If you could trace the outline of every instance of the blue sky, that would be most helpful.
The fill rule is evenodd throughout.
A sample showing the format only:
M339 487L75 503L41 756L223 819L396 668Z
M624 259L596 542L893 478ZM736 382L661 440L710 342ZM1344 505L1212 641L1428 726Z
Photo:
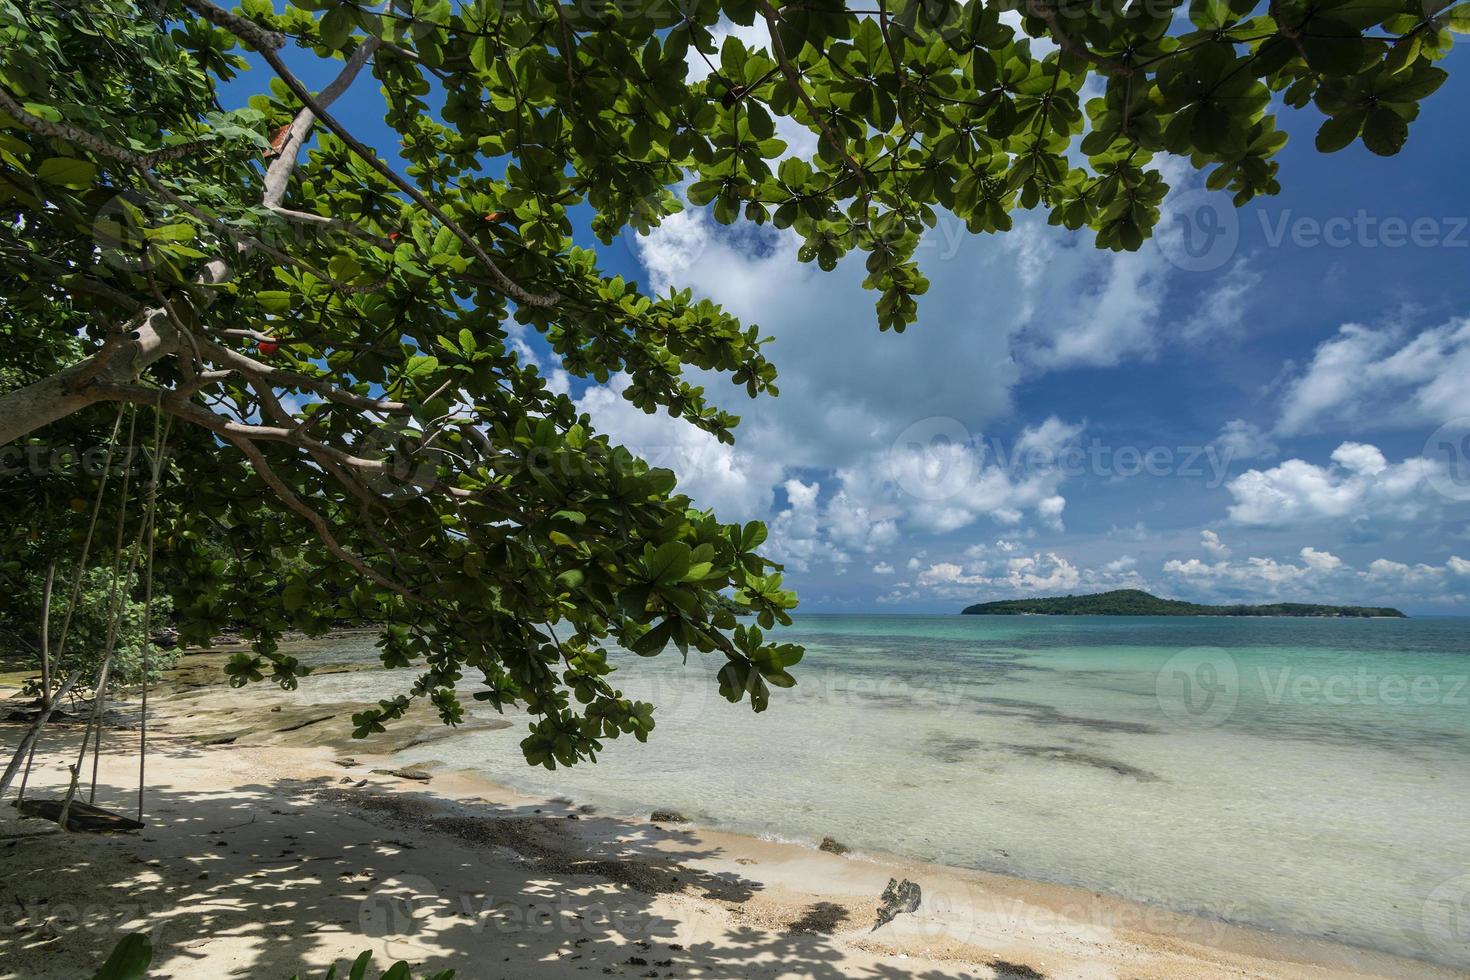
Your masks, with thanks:
M974 600L1131 587L1202 601L1334 601L1397 605L1413 613L1470 614L1470 213L1463 168L1470 83L1464 52L1449 56L1450 81L1426 102L1401 155L1383 160L1357 145L1324 157L1311 144L1320 117L1313 108L1279 117L1292 139L1280 156L1282 193L1236 210L1178 162L1166 165L1173 190L1158 237L1137 254L1117 256L1029 214L1006 236L969 236L957 221L942 222L919 250L932 289L920 301L920 320L903 335L879 334L858 257L829 274L796 261L791 239L748 227L722 228L697 209L674 217L647 239L630 234L600 251L604 268L662 291L672 284L712 298L777 339L768 352L781 371L781 396L753 401L715 377L707 382L722 407L744 416L733 450L666 416L646 416L619 397L620 385L566 387L606 434L679 473L683 489L728 520L760 518L771 524L770 556L784 562L807 611L949 611ZM359 135L388 148L378 96L363 83L338 106ZM253 70L229 94L256 90L265 73ZM544 360L545 346L526 336L523 356ZM809 133L783 133L798 151Z

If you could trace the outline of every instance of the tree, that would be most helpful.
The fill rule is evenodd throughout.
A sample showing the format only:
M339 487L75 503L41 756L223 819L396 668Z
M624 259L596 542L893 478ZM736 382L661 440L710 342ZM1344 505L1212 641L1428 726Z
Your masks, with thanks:
M1180 155L1239 204L1277 191L1275 104L1324 113L1317 146L1331 152L1359 138L1376 154L1398 151L1468 10L1402 0L1203 0L1084 5L1063 0L878 2L862 11L808 2L655 0L629 4L412 0L371 8L340 0L297 0L283 12L260 0L226 11L209 0L171 0L141 9L121 0L78 0L70 7L0 0L0 192L9 215L0 238L7 329L33 329L57 305L86 324L85 357L0 397L0 445L106 403L156 407L181 434L173 480L186 504L159 531L183 574L177 600L195 639L228 620L248 621L256 650L230 665L236 679L293 682L300 667L275 647L281 631L347 620L381 623L384 665L420 667L408 693L356 718L359 733L373 732L425 696L451 725L462 716L455 683L473 670L491 704L523 703L537 720L522 745L529 761L552 766L595 757L603 739L652 729L651 706L626 700L609 682L608 646L654 656L671 644L724 655L720 691L761 711L802 651L764 636L795 605L775 565L758 554L765 528L723 524L676 492L674 477L611 445L515 351L520 331L535 330L571 375L602 381L625 372L627 398L731 441L737 420L682 376L688 367L723 373L755 397L778 391L760 332L683 290L660 297L599 271L596 254L571 240L583 222L605 243L626 228L644 231L683 206L673 187L723 222L770 223L802 238L801 258L829 269L850 250L864 251L881 329L904 329L927 285L912 256L922 232L948 210L978 233L1009 229L1013 209L1047 208L1052 223L1092 231L1099 248L1137 249L1152 230L1167 188L1152 160ZM377 81L399 148L366 145L332 109L366 72ZM270 80L243 110L222 111L213 87L262 62ZM292 69L311 57L343 61L328 86L312 93ZM807 128L818 140L810 160L787 155L776 119ZM222 537L242 559L229 587L206 549ZM713 33L722 20L766 29L759 46ZM281 581L268 556L285 553L303 561ZM756 624L739 623L723 593L754 612ZM708 78L689 81L690 58L708 63Z

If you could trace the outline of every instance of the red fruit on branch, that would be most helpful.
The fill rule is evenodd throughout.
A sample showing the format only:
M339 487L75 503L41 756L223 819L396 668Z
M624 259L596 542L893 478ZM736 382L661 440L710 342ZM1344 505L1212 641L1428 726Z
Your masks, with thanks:
M498 211L494 211L484 216L485 223L497 223L503 220L504 214Z
M279 349L279 342L271 340L262 340L257 343L257 349L260 354L267 356L274 355Z
M387 238L391 241L396 241L400 237L400 233L396 231L388 233Z

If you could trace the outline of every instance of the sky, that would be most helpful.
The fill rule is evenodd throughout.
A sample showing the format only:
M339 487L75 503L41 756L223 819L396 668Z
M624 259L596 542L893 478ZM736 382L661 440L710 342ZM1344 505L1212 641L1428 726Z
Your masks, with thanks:
M1018 213L1013 232L975 237L949 215L921 243L918 261L931 284L907 333L879 333L859 253L828 274L797 261L794 238L767 228L718 226L703 209L687 209L644 238L630 232L599 251L603 268L657 290L691 287L776 339L765 351L779 369L780 397L753 400L715 375L703 380L718 405L743 417L732 448L667 415L646 415L621 397L622 378L598 386L557 374L535 336L524 337L523 356L541 363L609 437L678 474L682 491L726 520L766 520L772 533L766 547L809 612L952 612L973 601L1134 588L1196 601L1299 601L1393 605L1413 614L1470 615L1470 188L1463 177L1470 56L1458 49L1445 61L1451 79L1427 101L1398 157L1376 158L1359 144L1325 157L1311 143L1321 117L1312 107L1278 116L1291 139L1279 156L1282 193L1236 209L1179 161L1165 165L1172 189L1156 237L1131 255L1096 250L1090 234L1047 226L1044 212ZM362 85L338 105L358 135L388 146L378 96ZM794 152L810 146L811 134L783 127Z

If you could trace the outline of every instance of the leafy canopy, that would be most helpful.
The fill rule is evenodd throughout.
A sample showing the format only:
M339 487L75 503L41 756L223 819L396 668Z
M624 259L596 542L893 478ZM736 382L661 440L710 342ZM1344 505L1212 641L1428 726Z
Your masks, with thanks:
M1315 109L1323 118L1316 144L1329 153L1359 139L1376 154L1398 152L1470 7L1408 0L1167 0L878 3L861 11L821 0L645 0L605 2L399 0L378 8L341 0L246 1L230 12L203 0L137 6L124 0L0 0L0 275L5 331L32 337L56 322L84 324L84 360L0 399L0 443L70 411L106 418L103 402L153 407L169 416L176 440L159 537L179 575L174 597L196 642L227 623L244 624L256 648L230 665L234 680L292 683L302 668L276 647L281 631L378 622L384 665L417 670L405 694L355 718L359 735L375 732L423 697L452 725L463 716L456 685L467 673L483 685L474 698L531 712L526 758L549 767L594 757L604 739L651 731L653 706L628 700L610 683L612 647L651 657L670 646L721 655L720 691L761 711L802 650L766 637L796 602L760 549L765 528L724 524L677 492L673 476L612 445L518 352L534 330L571 376L601 382L626 374L626 398L730 441L737 419L684 377L689 368L726 375L753 397L777 393L761 330L682 290L659 296L599 270L597 253L572 242L586 222L604 244L629 228L642 233L682 207L676 186L721 222L769 223L801 238L800 258L830 270L849 251L863 252L881 329L910 325L927 284L913 257L921 235L947 211L976 233L1008 230L1015 209L1045 209L1052 224L1091 231L1099 248L1137 249L1151 232L1167 189L1155 162L1181 156L1240 204L1278 190L1276 108ZM367 146L334 103L351 86L376 85L398 148ZM244 109L222 110L215 86L265 75ZM338 63L336 80L312 93L292 71L311 58ZM778 135L778 121L811 132L817 151L802 159ZM759 45L716 33L726 23L762 28ZM755 613L757 625L738 623L726 596Z

